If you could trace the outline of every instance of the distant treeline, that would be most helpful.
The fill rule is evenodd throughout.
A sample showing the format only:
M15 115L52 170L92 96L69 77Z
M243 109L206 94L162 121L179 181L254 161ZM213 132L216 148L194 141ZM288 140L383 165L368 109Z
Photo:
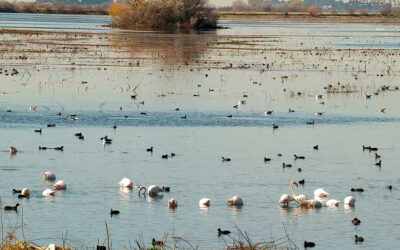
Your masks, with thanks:
M66 4L62 3L13 3L5 1L0 1L0 12L5 13L35 13L58 14L88 14L107 15L108 13L109 4L93 5Z

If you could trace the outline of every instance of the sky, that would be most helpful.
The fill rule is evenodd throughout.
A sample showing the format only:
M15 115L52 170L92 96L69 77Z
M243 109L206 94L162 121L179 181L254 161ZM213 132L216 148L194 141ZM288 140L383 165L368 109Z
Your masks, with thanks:
M233 0L209 0L209 3L213 5L218 7L223 6L230 6L232 4Z

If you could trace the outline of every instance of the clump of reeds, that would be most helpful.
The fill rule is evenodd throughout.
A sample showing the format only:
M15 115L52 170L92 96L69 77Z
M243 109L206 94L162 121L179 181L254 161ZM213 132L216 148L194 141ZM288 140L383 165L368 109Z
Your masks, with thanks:
M113 19L113 26L130 29L164 29L177 27L181 28L202 29L216 28L218 18L207 5L207 0L135 0L127 3L113 3L109 9L109 13Z

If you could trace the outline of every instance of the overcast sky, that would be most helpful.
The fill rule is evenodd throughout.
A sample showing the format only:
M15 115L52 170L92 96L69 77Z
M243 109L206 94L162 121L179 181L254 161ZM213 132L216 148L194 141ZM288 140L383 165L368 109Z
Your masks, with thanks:
M218 7L221 6L230 6L232 4L233 0L209 0L209 3Z

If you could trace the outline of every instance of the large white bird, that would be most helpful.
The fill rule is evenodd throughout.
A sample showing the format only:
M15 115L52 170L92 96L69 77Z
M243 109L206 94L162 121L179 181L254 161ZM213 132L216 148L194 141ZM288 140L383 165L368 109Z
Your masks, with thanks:
M61 180L57 182L53 185L55 189L56 190L66 190L67 186L65 182L62 180Z
M293 196L288 194L282 194L280 199L279 202L279 203L283 203L286 206L288 206L290 202L295 200Z
M121 179L119 183L120 187L124 188L133 189L133 181L128 178L124 177L126 178Z
M296 201L300 202L301 204L301 201L307 200L307 197L303 194L299 195L298 195L294 197Z
M314 199L310 199L312 200L304 200L300 203L302 207L303 206L314 208L321 208L323 204L318 200Z
M203 208L207 208L210 207L210 199L206 198L202 198L199 202L199 207Z
M54 196L55 192L56 191L51 189L47 189L43 191L42 194L42 195L47 197L50 196Z
M233 206L239 206L243 205L243 200L238 196L233 196L233 197L225 201L230 205Z
M53 181L56 179L56 175L50 171L45 171L47 172L43 172L42 175L44 178L44 180Z
M328 195L328 193L321 188L319 188L315 190L314 193L314 197L327 197Z
M148 192L149 196L155 197L153 196L158 196L160 192L164 192L164 189L163 189L156 185L152 185L148 187Z
M339 201L335 199L330 199L324 204L328 207L330 207L339 206L340 201Z
M171 198L168 202L168 207L171 208L177 208L178 204L177 200L175 198Z
M30 196L30 190L27 188L23 188L21 191L21 195L28 196Z
M352 196L347 196L346 198L345 196L344 203L344 204L350 206L354 206L356 199Z

